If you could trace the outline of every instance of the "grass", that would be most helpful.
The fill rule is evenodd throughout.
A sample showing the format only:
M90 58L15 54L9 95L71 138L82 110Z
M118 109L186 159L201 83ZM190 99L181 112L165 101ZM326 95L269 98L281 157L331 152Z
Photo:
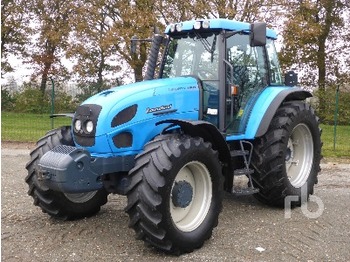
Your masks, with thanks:
M322 130L322 134L321 138L323 143L322 152L323 156L327 158L328 157L343 157L350 158L350 126L337 126L336 129L336 140L335 149L334 146L334 126L326 125L321 125Z
M10 112L2 112L1 121L1 141L35 142L49 130L52 129L51 120L48 114L40 115L36 114L16 113ZM337 126L336 146L334 151L333 145L334 131L334 126L326 125L321 125L322 130L322 140L323 142L322 153L325 158L335 158L339 157L350 158L350 126ZM54 118L54 128L65 125L71 125L71 119L64 117Z
M38 139L46 134L46 132L52 129L51 119L49 118L49 114L32 114L24 113L2 112L1 115L1 140L4 141L32 142L36 142ZM71 125L71 119L66 117L59 117L53 119L54 128L65 125Z

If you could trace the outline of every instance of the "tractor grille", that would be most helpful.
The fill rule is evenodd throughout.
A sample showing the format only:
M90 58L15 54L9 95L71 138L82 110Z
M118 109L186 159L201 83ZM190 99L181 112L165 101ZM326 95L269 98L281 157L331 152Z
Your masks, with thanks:
M72 153L77 148L70 146L62 145L58 145L60 146L57 146L50 151L49 151L45 154L44 154L40 160L40 165L46 167L56 167L60 166L61 162L65 160L66 156Z
M92 132L90 133L86 133L86 132L82 130L78 132L78 131L73 128L74 137L76 143L82 146L91 146L95 145L95 137L97 124L99 115L102 109L102 107L98 105L92 104L86 104L79 106L76 111L73 121L73 127L76 120L80 120L83 126L87 121L92 121L93 123L94 128Z

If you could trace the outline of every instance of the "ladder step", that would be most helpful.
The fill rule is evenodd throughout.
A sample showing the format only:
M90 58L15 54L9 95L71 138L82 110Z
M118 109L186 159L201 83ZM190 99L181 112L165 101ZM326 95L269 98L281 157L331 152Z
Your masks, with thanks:
M247 156L249 155L249 151L247 150L234 150L229 153L231 153L231 157L243 156Z
M242 169L238 169L234 170L234 176L249 175L253 174L254 172L254 170L253 169L243 168Z
M234 195L244 196L249 195L251 195L259 192L259 189L258 188L248 187L246 188L233 188L231 193Z

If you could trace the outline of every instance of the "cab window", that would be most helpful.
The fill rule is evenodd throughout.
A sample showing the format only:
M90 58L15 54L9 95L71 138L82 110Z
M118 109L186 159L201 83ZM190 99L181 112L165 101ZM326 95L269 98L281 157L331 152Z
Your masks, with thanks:
M279 63L278 56L273 40L269 39L267 39L267 43L266 48L269 62L270 76L271 76L270 83L272 85L283 85L282 75L281 72Z

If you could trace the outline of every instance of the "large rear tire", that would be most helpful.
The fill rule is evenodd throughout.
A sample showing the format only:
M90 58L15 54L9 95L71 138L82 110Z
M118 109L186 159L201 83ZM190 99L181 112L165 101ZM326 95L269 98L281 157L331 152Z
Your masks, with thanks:
M130 220L129 226L136 231L137 238L146 241L157 248L170 253L179 254L192 251L202 246L205 240L211 237L213 228L217 226L219 214L222 208L222 186L221 179L222 173L217 151L213 150L210 143L204 141L199 137L194 138L184 135L160 135L146 145L143 152L136 157L136 165L129 173L131 180L131 185L127 194L128 204L125 210L129 214Z
M293 206L299 206L308 200L310 194L313 194L314 186L317 182L317 176L320 170L321 148L322 144L320 139L321 133L319 127L319 121L310 105L300 101L285 102L277 111L266 134L259 138L254 143L254 148L252 164L256 172L252 175L254 186L260 189L259 193L255 194L255 197L262 202L270 205L284 207L286 196L298 196L290 199L294 201L287 204Z
M41 183L41 182L38 178L37 169L37 165L41 157L50 150L59 145L67 145L74 146L70 127L62 127L50 131L42 138L38 141L35 149L30 154L31 160L27 163L26 167L28 174L25 180L29 187L28 194L33 197L35 205L40 207L44 213L46 213L55 218L65 220L71 220L90 216L99 212L101 206L107 202L107 192L103 189L96 191L73 194L58 192L51 190Z

